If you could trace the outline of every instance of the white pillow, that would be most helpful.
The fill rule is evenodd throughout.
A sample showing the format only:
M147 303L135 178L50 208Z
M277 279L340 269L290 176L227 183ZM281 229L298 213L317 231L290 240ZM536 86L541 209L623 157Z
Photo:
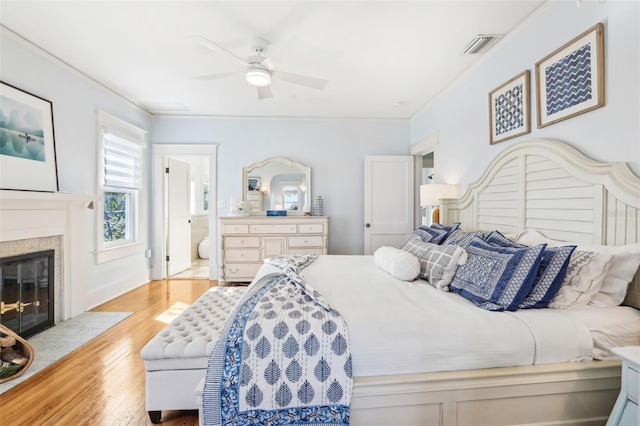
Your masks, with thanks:
M569 308L587 305L602 287L605 277L609 270L611 263L612 256L608 254L584 251L580 251L576 249L572 254L567 267L567 272L564 280L558 292L551 301L548 306L550 308Z
M612 255L611 265L598 293L596 293L590 301L590 304L600 307L611 307L620 305L623 301L626 295L628 285L633 279L640 266L640 243L616 246L597 245L593 244L564 242L547 238L538 232L533 230L525 230L518 235L516 241L522 244L531 245L539 244L545 241L549 246L576 245L578 250Z
M374 261L376 265L386 272L398 279L405 281L412 281L417 277L420 272L420 264L417 258L411 254L398 248L384 246L377 249L374 254Z

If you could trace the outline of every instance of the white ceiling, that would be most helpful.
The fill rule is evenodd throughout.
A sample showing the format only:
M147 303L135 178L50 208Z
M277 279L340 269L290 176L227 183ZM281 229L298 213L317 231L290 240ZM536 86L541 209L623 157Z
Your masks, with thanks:
M468 44L477 34L507 34L541 5L544 1L325 1L227 1L4 1L0 2L0 21L3 26L124 97L155 114L215 116L382 118L410 118L482 56L461 54ZM194 42L195 35L203 36L244 59L251 55L251 40L260 37L269 42L268 56L275 69L330 80L324 90L320 91L276 80L272 84L273 98L258 100L255 87L248 86L242 75L216 80L195 80L194 76L242 71L245 67L230 55L211 51ZM147 106L164 102L184 104L190 111L160 111Z

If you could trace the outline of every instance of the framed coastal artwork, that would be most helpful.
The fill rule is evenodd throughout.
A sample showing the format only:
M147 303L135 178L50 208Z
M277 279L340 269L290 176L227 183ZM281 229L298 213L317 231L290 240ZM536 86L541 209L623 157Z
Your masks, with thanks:
M49 192L58 192L57 166L56 159L52 102L0 81L0 189Z
M495 144L519 136L530 133L531 129L530 96L530 71L526 70L511 79L489 93L489 114L490 136L490 144Z
M535 68L537 91L537 123L538 129L605 106L604 51L603 23L599 23L564 45L537 63Z

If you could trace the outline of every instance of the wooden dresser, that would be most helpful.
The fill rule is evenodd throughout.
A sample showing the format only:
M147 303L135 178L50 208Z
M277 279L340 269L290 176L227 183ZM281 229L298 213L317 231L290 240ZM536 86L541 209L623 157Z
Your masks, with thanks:
M277 217L257 216L219 217L221 239L219 285L223 286L228 282L251 282L256 275L265 258L283 254L328 254L328 217L322 216L295 216Z

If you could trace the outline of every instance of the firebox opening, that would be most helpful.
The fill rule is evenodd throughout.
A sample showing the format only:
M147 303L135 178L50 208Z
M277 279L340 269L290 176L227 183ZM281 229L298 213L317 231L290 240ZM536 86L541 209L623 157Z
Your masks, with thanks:
M2 258L0 260L0 323L25 338L33 335L54 325L54 260L55 250L46 250L37 252Z

